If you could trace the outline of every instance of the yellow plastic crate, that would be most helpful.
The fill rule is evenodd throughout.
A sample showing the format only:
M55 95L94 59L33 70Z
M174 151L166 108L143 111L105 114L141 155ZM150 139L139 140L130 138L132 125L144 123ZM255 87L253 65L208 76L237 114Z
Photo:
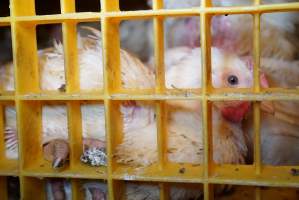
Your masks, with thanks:
M260 117L259 100L299 100L299 90L269 89L262 89L259 84L260 22L261 13L284 11L294 11L299 10L299 3L267 5L260 5L260 0L255 0L253 6L243 7L211 7L209 0L203 0L200 8L169 10L163 9L163 0L153 0L153 10L120 12L118 0L101 0L101 12L89 13L75 13L75 0L61 0L61 14L49 15L35 15L35 9L34 0L10 0L10 17L0 17L0 26L11 25L16 88L14 92L3 92L0 98L0 112L7 103L16 105L19 140L20 158L18 162L4 159L4 141L2 132L0 136L0 176L0 199L6 199L6 185L5 176L16 176L20 177L21 193L23 199L45 199L43 187L44 181L38 177L61 177L70 178L72 183L73 199L83 199L78 183L84 179L95 179L107 181L109 195L109 199L119 199L124 187L124 181L153 181L160 186L160 199L168 199L168 182L198 183L204 186L204 199L213 199L213 184L225 184L261 186L299 187L299 176L294 176L290 173L291 167L283 167L263 166L261 162L260 147ZM254 77L254 85L252 89L225 90L213 89L208 75L211 71L210 62L210 20L213 15L222 14L246 14L253 14L254 20L254 56L255 60ZM254 165L217 165L212 162L210 146L211 142L210 132L210 106L212 101L240 99L254 101L254 123L256 135L255 144ZM183 16L200 16L203 76L201 91L189 91L190 95L186 96L184 92L168 90L164 87L164 62L163 21L164 17L181 17ZM113 160L112 153L116 146L121 141L120 119L118 105L123 100L154 100L156 104L159 162L155 165L146 168L142 175L136 174L132 168L119 165ZM186 173L177 173L183 165L167 163L166 159L165 134L165 107L163 99L180 99L201 101L203 110L204 144L204 162L201 166L185 165ZM143 91L127 90L121 88L120 67L120 55L119 24L121 20L140 19L154 19L156 78L156 89ZM65 93L44 92L39 89L39 80L36 39L36 25L62 23L67 85ZM69 168L60 172L53 171L42 159L42 148L39 142L41 126L41 105L54 102L67 105L69 114L68 118L71 150ZM102 30L104 62L104 90L81 94L79 89L76 38L76 26L78 22L100 21ZM108 167L93 168L85 166L80 163L81 145L81 129L80 104L83 100L87 100L104 102L105 108ZM260 187L254 187L256 200L263 197ZM0 127L3 131L3 120L0 116ZM111 125L116 119L119 126Z

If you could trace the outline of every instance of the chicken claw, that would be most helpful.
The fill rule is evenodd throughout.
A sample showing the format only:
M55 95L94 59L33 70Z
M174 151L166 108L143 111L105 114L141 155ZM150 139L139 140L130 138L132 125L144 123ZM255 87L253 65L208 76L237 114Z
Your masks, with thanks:
M101 140L88 138L84 138L86 139L83 139L83 154L82 154L80 159L83 163L88 164L92 166L106 166L107 162L106 161L107 157L106 154L105 143Z
M69 156L69 146L68 142L62 139L55 139L48 142L43 145L43 151L45 159L49 161L52 161L52 167L55 169L62 168L65 164L65 163Z

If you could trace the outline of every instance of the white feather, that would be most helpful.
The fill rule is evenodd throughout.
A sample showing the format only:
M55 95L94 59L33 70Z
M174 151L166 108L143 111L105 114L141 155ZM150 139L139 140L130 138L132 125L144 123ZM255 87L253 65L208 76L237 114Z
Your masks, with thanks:
M5 111L5 128L9 128L13 131L17 131L16 116L16 111L14 106L6 106L4 107ZM11 146L13 147L8 148L8 145L12 142L8 142L8 140L5 145L6 145L6 147L5 156L9 159L17 159L18 157L18 143L16 143L16 145ZM17 142L18 138L17 134L14 136L16 137L15 139L16 141L14 142ZM13 138L12 140L14 140Z

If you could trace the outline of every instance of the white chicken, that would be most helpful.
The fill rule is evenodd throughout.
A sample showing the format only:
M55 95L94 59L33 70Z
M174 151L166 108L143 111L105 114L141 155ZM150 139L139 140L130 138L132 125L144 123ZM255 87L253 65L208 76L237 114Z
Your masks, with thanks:
M170 161L180 163L184 162L202 164L203 149L201 123L201 113L200 102L192 101L167 101L167 105L174 107L170 109L168 123L168 133L169 137L168 144L168 157ZM213 120L214 160L218 163L242 163L247 151L243 133L239 124L248 111L250 103L246 102L219 102L214 104L213 109ZM165 59L170 60L170 65L166 65L166 86L177 88L201 88L201 83L200 48L192 49L185 47L180 47L166 52ZM137 129L131 132L125 133L123 142L117 149L116 155L119 162L132 165L147 166L158 161L157 146L156 125L153 123L147 127L142 129ZM231 54L227 54L213 47L212 52L212 77L214 86L218 88L225 87L251 87L252 83L252 74L247 64L236 56ZM231 82L231 77L237 78L237 82ZM181 55L177 60L176 54ZM230 137L222 137L228 135Z
M264 57L270 57L281 58L291 60L299 56L298 50L299 39L296 30L296 25L299 24L299 14L295 12L278 12L274 13L269 13L261 15L261 55ZM211 25L212 41L213 46L232 51L240 56L251 55L253 50L253 18L250 14L245 15L213 16ZM153 54L154 44L153 22L146 20L126 21L122 22L120 31L121 35L121 46L125 49L132 52L140 57L143 61L147 61ZM200 46L200 22L199 17L184 17L180 18L165 18L164 25L164 32L165 48L171 48L181 46L186 46L193 47ZM196 7L200 7L200 0L189 0L185 1L175 0L164 0L164 8L169 9L175 9ZM245 0L212 0L213 6L244 6L253 5L253 1ZM295 2L296 0L266 0L262 3ZM153 6L151 0L149 0L149 6Z
M299 14L296 12L278 12L274 13L268 13L261 16L261 56L265 57L280 58L291 60L295 59L298 55L298 49L299 39L296 30L296 25L299 24ZM247 55L251 55L253 48L253 18L249 15L230 15L226 16L216 16L212 18L212 24L211 29L213 46L227 50L231 50L241 56ZM200 35L200 20L194 17L189 19L179 18L166 21L166 35L165 39L167 43L174 44L174 46L167 46L169 47L180 46L180 44L187 45L196 46L200 45L199 39ZM174 0L164 0L164 8L169 9L187 8L200 6L200 0L190 0L186 1ZM252 5L254 1L244 0L213 0L212 2L214 6L245 6ZM297 0L266 0L262 3L270 3L297 2ZM175 37L171 37L174 31L176 32ZM183 41L189 41L187 43Z
M249 103L245 102L228 102L226 103L215 103L213 107L213 126L214 160L218 163L243 163L247 151L244 136L239 124L249 109ZM124 123L135 122L131 123L140 127L132 128L125 124L124 138L123 142L118 148L116 154L119 162L133 164L128 160L133 160L134 164L146 166L157 161L155 122L155 116L152 107L140 106L136 105L139 109L135 107L122 107L122 112L124 116ZM185 109L189 108L185 102L179 101L166 101L176 111L170 112L169 121L169 126L170 130L168 149L170 149L168 157L172 162L181 162L202 163L202 155L201 117L199 103L195 103L196 108L196 112L189 113ZM212 50L212 78L214 87L252 87L252 76L249 68L244 61L233 55L214 48ZM181 52L183 48L179 48L171 53L166 54L166 59L172 59L175 53L182 55L178 63L171 62L170 66L166 65L166 83L167 87L184 88L200 87L201 82L200 49L184 49L185 55ZM124 87L138 88L152 88L154 85L154 75L143 65L136 58L132 57L124 51L121 51L122 67L121 65ZM89 80L81 74L89 70L81 70L84 65L80 65L80 82L85 81L90 81L93 85L101 84L102 76L98 79L97 73L90 73L94 76L88 76ZM63 54L57 55L52 54L45 62L50 62L54 58L55 68L62 68L57 70L60 74L64 75L63 65L59 65L63 59ZM52 77L57 83L48 83L53 85L48 90L56 90L66 83L63 78ZM51 110L62 116L66 115L64 109L57 107L49 107L47 116L42 117L46 119L51 116ZM91 70L94 68L101 67L102 60L96 60L95 64L86 66ZM94 48L93 53L94 57L87 57L90 59L98 59L100 48ZM59 134L59 138L65 140L67 133L67 128ZM100 112L96 112L99 116L104 122L104 116ZM144 141L147 143L141 148L137 147ZM102 134L105 130L99 130L97 136ZM140 116L143 111L145 118L135 116ZM140 152L144 147L148 150L144 152ZM57 124L59 129L65 125ZM99 31L96 38L100 40ZM96 39L93 37L87 38L87 40ZM179 145L178 141L187 145ZM194 67L194 62L200 64ZM42 74L48 70L41 70ZM86 50L83 47L81 54ZM44 66L53 67L52 65L42 65ZM84 60L85 56L78 58ZM131 117L130 121L126 116ZM55 126L50 130L55 130ZM222 150L227 148L227 152ZM126 66L124 63L130 63ZM183 79L184 76L189 78ZM97 118L92 116L91 119ZM187 159L184 154L188 155ZM99 84L96 80L100 80ZM66 120L58 120L62 122Z
M146 62L150 59L154 52L154 34L153 25L152 21L146 20L132 20L130 21L123 21L120 27L121 47L137 55L142 61ZM200 45L200 30L196 28L199 26L200 21L199 17L186 17L184 18L166 18L164 22L164 40L165 48L171 48L180 46L184 46L195 47ZM188 31L185 30L188 29Z
M286 13L272 13L261 15L261 69L266 75L270 87L298 88L299 82L299 67L297 59L298 55L298 46L299 42L296 30L299 22L299 15L296 11ZM263 162L267 164L276 165L297 165L299 161L298 146L299 123L298 110L299 106L298 102L282 101L272 102L273 106L272 115L263 111L261 124L262 154ZM253 46L253 37L252 33L253 27L253 18L249 15L231 15L227 16L217 16L212 19L212 27L213 45L242 56L247 56L252 54ZM216 6L227 6L250 5L254 2L245 0L233 1L216 0L212 2ZM175 0L164 1L166 8L176 8L180 6L185 7L184 3ZM252 121L247 122L247 126L243 129L250 132L251 138L249 149L252 147L253 133ZM264 0L263 4L276 3L298 2L295 0ZM192 6L197 2L197 6L201 5L199 1L194 0ZM199 29L199 25L193 22L193 24ZM287 150L285 146L289 147Z
M68 155L69 148L67 140L68 136L67 115L67 111L65 106L57 105L44 105L42 111L42 125L44 150L45 158L53 161L53 167L60 167L65 161ZM95 89L101 89L103 86L103 64L100 32L95 29L87 28L93 34L88 37L83 38L78 36L79 57L80 79L80 87L82 90ZM55 43L54 48L45 50L40 52L40 83L42 90L59 90L65 83L64 61L63 48L62 44ZM154 76L139 60L121 49L121 67L122 79L125 88L152 88L154 85ZM83 135L83 142L86 146L92 143L90 139L101 141L105 139L105 134L104 107L100 105L86 104L81 106ZM9 64L4 69L11 73L4 73L2 79L4 90L14 90L13 79L13 65ZM11 135L12 129L16 136L15 127L6 127L6 134ZM17 156L17 148L14 146L9 146L9 148ZM124 108L123 113L130 113L131 109ZM147 109L139 108L141 112L150 113ZM15 112L12 109L7 112ZM14 143L16 141L9 141ZM129 73L133 73L131 76ZM148 122L144 120L146 124ZM53 148L58 150L53 150Z
M262 112L261 121L261 139L262 159L263 163L270 165L299 165L299 114L299 101L272 101L272 108L266 112ZM299 85L299 61L287 61L267 58L261 60L261 68L265 73L270 87L275 87L294 88ZM252 161L253 152L252 152L254 133L252 123L253 125L252 117L249 117L244 126L245 133L249 133L250 138L248 147L251 151L250 155Z

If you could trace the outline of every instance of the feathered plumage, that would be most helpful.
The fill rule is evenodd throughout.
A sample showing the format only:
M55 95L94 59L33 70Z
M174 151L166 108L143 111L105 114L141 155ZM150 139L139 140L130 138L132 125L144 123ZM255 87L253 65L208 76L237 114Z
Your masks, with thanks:
M184 162L191 163L202 163L203 149L201 125L201 112L200 103L195 101L167 101L167 105L171 106L168 118L168 157L170 161L180 163ZM213 126L214 153L214 158L217 163L243 163L247 150L244 137L239 123L235 124L224 118L222 111L229 105L224 103L220 103L213 106ZM170 88L197 88L201 87L201 72L200 49L190 49L182 47L170 50L165 54L166 64L166 86ZM157 152L157 142L156 127L155 123L151 123L150 125L141 129L135 129L134 131L125 133L123 142L118 148L116 154L119 162L132 165L137 165L146 166L156 162L158 157ZM225 53L217 49L213 49L212 54L213 82L216 87L230 87L226 80L229 75L236 75L239 79L239 84L233 87L250 87L252 84L252 74L244 61L233 55ZM236 109L238 109L238 103L231 102L230 106L237 105ZM248 111L246 109L242 115ZM181 111L178 107L181 107Z
M98 89L102 89L103 85L103 65L101 39L100 32L95 29L90 28L86 28L91 34L87 37L82 37L78 35L79 60L80 78L80 88L83 90ZM61 43L54 43L54 48L39 51L40 86L42 90L58 90L61 86L65 84L65 80L63 47ZM42 110L43 145L57 139L68 141L67 107L63 105L43 105ZM128 88L152 88L154 85L154 76L139 60L121 49L120 59L121 57L121 70L123 87ZM105 140L105 132L104 109L103 105L97 104L81 104L82 124L82 128L83 138L89 139ZM125 122L133 124L133 129L136 122L141 127L149 122L139 115L154 115L151 109L141 107L132 115L132 108L123 107L122 111L125 116ZM5 69L7 73L3 73L3 78L1 79L4 83L5 89L14 88L13 83L13 78L12 73L13 65L9 63ZM17 156L17 148L14 148L15 153ZM126 126L130 129L130 125Z
M266 112L262 112L261 121L261 139L262 159L265 164L272 165L299 165L299 155L298 151L299 141L299 103L296 101L270 101L271 109ZM261 69L266 74L270 87L274 87L295 88L299 83L299 65L298 61L287 61L279 59L269 58L261 60ZM252 150L254 135L252 117L249 117L243 129L247 134L248 132L250 138L248 147L251 150L249 154L251 160L252 160L253 154Z
M17 132L16 115L16 111L14 106L8 106L4 107L5 111L4 110L5 118L4 116L5 122L5 132L4 130L5 136L4 135L5 140L5 148L6 146L5 156L9 159L17 159L18 157L18 141Z

